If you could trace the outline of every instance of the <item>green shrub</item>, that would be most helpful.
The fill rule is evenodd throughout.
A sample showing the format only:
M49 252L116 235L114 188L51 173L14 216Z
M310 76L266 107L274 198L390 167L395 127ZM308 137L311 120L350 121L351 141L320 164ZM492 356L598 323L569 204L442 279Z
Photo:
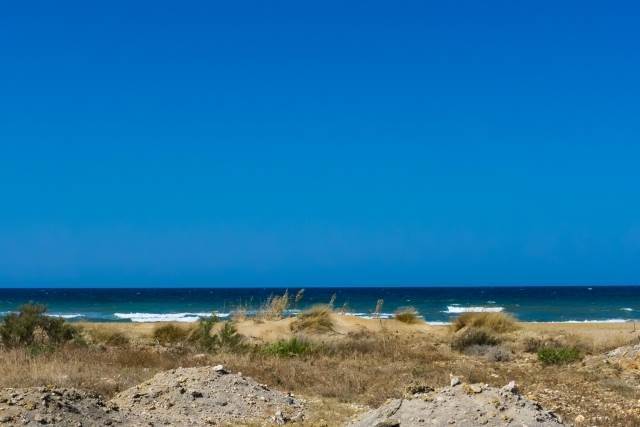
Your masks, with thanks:
M79 329L70 325L62 318L50 317L45 314L47 310L44 305L34 304L29 303L20 307L18 313L12 313L5 316L0 324L0 338L3 345L8 348L19 347L39 347L56 346L68 342L76 340L81 340Z
M218 333L213 337L215 338L217 347L221 348L232 349L237 349L243 346L244 342L244 337L238 333L235 327L232 322L226 321Z
M307 331L321 333L331 332L334 331L334 323L332 317L332 310L330 306L318 305L302 312L296 318L291 324L290 329L295 332L303 331Z
M484 328L471 327L458 332L452 339L451 344L452 349L459 351L463 351L472 346L492 346L497 345L500 341L492 332Z
M153 338L163 345L175 344L183 342L187 339L189 332L187 329L179 327L172 324L169 324L156 327L153 332Z
M395 311L394 315L394 319L407 324L418 324L421 320L418 313L416 309L412 307L402 307Z
M314 345L307 341L294 337L288 340L283 340L272 343L264 347L265 353L281 357L292 357L301 356L309 353L314 350Z
M578 348L574 347L545 347L540 349L539 349L537 353L539 361L545 365L560 365L572 363L582 359L582 354Z
M207 318L201 318L196 327L188 339L204 350L209 351L216 351L222 348L229 349L239 349L244 347L244 337L238 333L232 321L225 321L217 333L211 333L214 326L219 323L219 319L215 315Z

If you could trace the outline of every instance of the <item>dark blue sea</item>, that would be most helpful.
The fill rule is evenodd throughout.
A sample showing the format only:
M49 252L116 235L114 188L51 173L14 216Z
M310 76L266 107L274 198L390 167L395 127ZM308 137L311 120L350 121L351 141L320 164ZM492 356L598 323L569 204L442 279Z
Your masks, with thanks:
M448 322L461 313L469 311L501 311L510 313L522 321L549 322L621 322L640 319L640 287L626 286L588 287L444 287L306 288L300 305L291 307L291 313L312 305L329 303L335 293L335 307L353 315L364 317L371 316L379 299L383 300L382 316L390 316L398 307L413 306L428 321L434 323ZM210 288L70 289L50 288L46 289L0 289L0 313L15 311L22 303L33 302L45 304L51 314L73 320L112 322L195 321L200 317L215 313L222 318L241 306L251 312L258 309L270 296L284 293L286 289L266 288ZM289 288L288 292L293 297L300 288Z

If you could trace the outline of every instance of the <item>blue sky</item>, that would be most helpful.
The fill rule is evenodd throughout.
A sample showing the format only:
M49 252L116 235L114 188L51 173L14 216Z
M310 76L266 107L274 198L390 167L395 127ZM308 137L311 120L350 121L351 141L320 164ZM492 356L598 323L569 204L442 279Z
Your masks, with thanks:
M42 2L6 2L0 11L0 286L102 286L379 285L636 284L640 282L640 97L639 8L634 2L328 2L103 2Z

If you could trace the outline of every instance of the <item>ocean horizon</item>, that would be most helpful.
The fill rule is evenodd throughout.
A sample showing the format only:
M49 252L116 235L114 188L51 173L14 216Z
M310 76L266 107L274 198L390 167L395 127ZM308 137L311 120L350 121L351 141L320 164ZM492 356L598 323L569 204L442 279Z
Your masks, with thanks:
M65 288L59 287L23 288L0 288L0 315L14 311L22 304L32 302L46 305L50 315L63 317L71 321L116 322L193 322L212 314L227 319L236 309L242 309L252 315L271 295L280 295L288 291L292 301L288 314L292 315L313 305L327 304L334 298L334 307L343 313L365 318L372 317L378 300L384 300L380 316L389 319L398 308L412 306L430 324L445 324L464 312L507 312L523 322L626 322L640 320L640 286L587 286L567 285L562 286L424 286L386 287L382 286L280 287L208 287L181 288L161 287ZM297 305L292 302L299 289L305 289L303 298Z

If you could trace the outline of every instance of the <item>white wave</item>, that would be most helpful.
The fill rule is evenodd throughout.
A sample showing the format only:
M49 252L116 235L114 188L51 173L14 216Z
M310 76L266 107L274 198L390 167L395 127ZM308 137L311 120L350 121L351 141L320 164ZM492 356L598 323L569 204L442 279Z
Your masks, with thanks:
M54 317L66 319L73 319L83 317L85 316L82 314L47 314L47 316L52 317Z
M454 314L466 313L471 312L500 312L504 311L504 307L481 307L483 306L471 307L448 306L446 311L442 311L445 313Z
M635 311L631 308L624 307L626 308L622 308L619 310L630 312Z
M379 319L377 318L385 319L389 319L393 317L393 313L381 313L377 315L370 313L361 313L347 312L343 314L346 316L352 316L361 318L366 319Z
M209 317L212 313L208 312L204 312L200 313L114 313L114 317L124 320L129 320L136 323L171 322L176 322L191 323L196 322L203 317ZM214 313L217 317L229 317L230 313Z
M446 326L451 325L451 322L433 321L427 321L425 322L429 325L436 326Z

